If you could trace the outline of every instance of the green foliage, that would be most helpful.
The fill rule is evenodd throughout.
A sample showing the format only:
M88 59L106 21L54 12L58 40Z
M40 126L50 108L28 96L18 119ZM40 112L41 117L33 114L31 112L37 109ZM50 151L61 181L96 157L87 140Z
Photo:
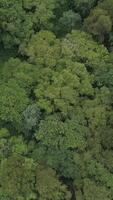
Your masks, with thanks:
M56 200L69 200L71 199L71 195L68 191L65 185L64 185L59 181L55 172L55 171L50 168L46 168L42 166L37 166L36 169L36 190L38 190L39 196L39 200L53 199Z
M1 95L0 102L0 115L1 125L5 123L9 124L9 126L13 124L15 128L19 128L18 126L20 125L22 117L22 113L28 104L29 100L27 97L26 93L25 93L24 89L20 88L16 82L14 81L9 81L9 82L0 86L0 97Z
M51 21L49 20L54 18L54 16L53 11L55 2L52 0L47 1L43 0L44 1L36 0L35 3L31 0L17 1L19 0L1 0L0 5L0 22L1 20L0 27L2 31L1 34L1 43L2 41L5 47L9 47L15 45L21 45L22 42L24 42L28 41L31 36L34 32L36 30L44 29L45 28L50 29L52 25Z
M0 3L0 200L95 200L113 200L113 194L113 99L113 31L113 0L61 0L18 0L1 0Z
M29 15L26 16L25 12L22 7L22 1L17 1L13 0L8 1L6 0L2 0L0 3L0 22L1 20L0 27L2 31L1 34L1 42L3 42L4 46L9 47L15 45L20 44L21 40L27 38L27 37L29 38L31 33L33 33L32 26L32 24L31 19Z
M84 17L88 15L90 10L95 4L97 1L98 0L90 0L92 1L88 0L73 0L74 6L76 11L78 12Z
M53 148L56 149L69 149L69 148L73 149L84 150L86 146L85 133L85 127L81 127L79 124L77 128L77 124L72 121L67 121L67 123L64 123L57 119L52 116L48 119L45 119L47 120L41 122L40 124L38 133L36 135L36 139L42 143L42 144L51 149ZM45 136L49 135L48 136L48 137ZM84 134L83 132L84 129Z
M27 134L27 138L29 136L32 136L33 131L38 127L41 117L41 112L39 108L38 108L36 104L31 104L33 105L29 105L23 113L23 130L26 136Z
M30 63L36 63L48 66L52 66L54 67L56 63L56 61L60 53L60 42L55 36L52 32L46 31L42 31L34 35L33 36L30 41L28 45L28 46L24 47L26 48L21 49L21 53L22 53L28 57Z
M0 78L1 78L1 82L7 82L9 80L16 80L16 82L21 88L25 89L28 94L30 94L32 89L35 84L37 80L37 75L38 71L36 67L32 65L27 63L28 62L22 62L20 59L16 58L11 58L7 61L9 62L6 62L1 71ZM4 75L5 73L5 77Z
M95 200L95 199L98 200L111 200L111 195L109 190L106 190L106 188L100 185L100 186L95 184L94 182L87 179L84 181L84 196L85 198L83 199L88 200L94 199Z
M3 129L3 127L0 131L0 160L2 160L4 158L9 158L7 157L13 154L15 154L26 155L28 150L27 148L27 144L25 143L24 139L21 135L17 137L18 136L14 136L10 137L10 134L7 129Z
M58 28L58 31L59 35L65 35L65 34L70 32L72 29L76 29L80 28L81 24L81 16L77 13L76 13L71 10L64 12L63 15L59 20L58 25L60 25L56 28Z
M32 192L34 181L33 167L33 163L32 159L30 159L23 157L19 155L15 155L13 156L12 156L7 159L2 160L0 167L0 183L2 191L12 199L16 200L23 199L27 199L29 200L31 195L33 196L33 190Z
M102 41L100 42L104 41L106 34L110 33L112 28L112 22L110 18L110 17L106 11L99 8L95 8L97 9L94 9L85 21L85 24L84 25L86 30L93 35L99 39L99 41Z
M49 113L51 113L55 111L56 110L60 111L64 116L67 115L69 115L71 111L72 111L74 106L78 104L79 100L79 94L84 95L93 95L93 89L91 85L91 81L89 76L83 64L77 63L67 63L68 67L67 70L61 70L63 71L59 73L55 73L54 71L54 75L50 78L52 79L52 83L47 80L43 80L43 86L42 84L38 84L36 89L35 92L38 102L37 103L40 108L45 110ZM80 71L77 72L77 68L79 67ZM69 67L69 65L71 65L74 67ZM82 87L83 83L85 85ZM50 75L49 73L48 76ZM84 75L85 73L85 77Z
M92 37L88 34L84 32L78 31L72 31L72 33L67 35L65 39L63 41L63 54L66 58L68 57L75 61L76 60L77 60L81 63L84 63L86 66L89 72L96 71L94 70L99 70L100 64L105 62L108 57L108 52L106 48L101 45L99 45L95 42L93 41Z
M107 11L110 16L112 19L113 22L113 0L103 0L105 1L100 1L100 3L98 5L99 7Z

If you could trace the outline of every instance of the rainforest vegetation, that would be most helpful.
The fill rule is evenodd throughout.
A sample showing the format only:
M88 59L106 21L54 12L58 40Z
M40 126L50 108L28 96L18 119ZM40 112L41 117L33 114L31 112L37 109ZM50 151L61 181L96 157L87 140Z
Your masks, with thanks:
M0 200L113 200L113 0L0 0Z

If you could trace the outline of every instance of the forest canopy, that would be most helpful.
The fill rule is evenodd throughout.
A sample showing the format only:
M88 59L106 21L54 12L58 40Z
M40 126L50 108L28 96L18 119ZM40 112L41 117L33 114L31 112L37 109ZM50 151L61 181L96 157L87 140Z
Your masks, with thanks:
M34 0L0 0L0 200L113 200L113 0Z

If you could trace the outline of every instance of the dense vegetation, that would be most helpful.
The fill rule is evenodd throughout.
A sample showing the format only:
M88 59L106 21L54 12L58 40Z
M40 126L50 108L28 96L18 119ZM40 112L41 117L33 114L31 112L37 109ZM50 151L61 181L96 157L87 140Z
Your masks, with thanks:
M0 200L113 200L113 0L0 0Z

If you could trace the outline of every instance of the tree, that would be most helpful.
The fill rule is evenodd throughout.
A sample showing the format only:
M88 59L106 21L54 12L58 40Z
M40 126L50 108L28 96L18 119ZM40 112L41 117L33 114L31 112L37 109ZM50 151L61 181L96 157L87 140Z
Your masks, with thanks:
M27 138L32 135L33 131L37 128L38 128L40 120L41 120L41 112L39 108L38 108L36 104L31 104L33 105L29 105L23 113L23 131L25 134L26 136L27 134Z
M113 0L103 0L105 1L100 1L98 5L98 7L102 9L107 11L110 16L113 22Z
M66 123L60 122L60 120L59 120L53 116L51 116L51 117L45 120L40 123L39 130L36 135L37 142L38 141L39 141L44 145L51 149L53 148L58 149L75 149L82 150L86 147L85 134L85 127L79 127L79 124L77 128L77 124L74 125L74 121L69 121ZM84 129L84 133L82 132L82 128Z
M28 39L33 32L32 28L33 24L31 20L31 17L27 14L25 12L22 7L22 1L12 1L2 0L0 3L0 18L1 22L0 27L2 31L1 34L1 42L3 42L4 46L9 48L14 45L19 45L22 40L26 38Z
M113 197L111 197L111 193L110 192L108 188L108 190L103 186L99 185L101 186L94 184L96 183L90 180L86 179L85 181L84 179L84 198L85 200L89 200L93 199L96 200L94 199L99 200L109 200Z
M45 199L52 200L50 199L59 200L69 200L71 199L71 195L70 193L64 184L61 183L63 182L60 182L55 172L55 171L50 168L45 168L44 166L38 165L36 168L36 183L35 187L39 194L39 200L47 200Z
M16 82L12 80L7 83L1 85L0 88L0 97L1 95L0 102L0 108L1 106L0 113L0 122L1 126L5 125L6 123L10 129L12 125L14 129L15 128L19 131L20 126L22 118L22 113L25 109L27 106L29 102L29 100L26 94L24 89L20 88Z
M8 141L10 149L10 154L9 155L15 154L22 155L27 155L28 151L27 144L23 137L21 135L17 137L18 136L15 136L11 137L9 141Z
M98 5L99 8L105 10L109 15L113 25L113 0L105 0L107 1L103 0L105 1L100 1ZM112 50L113 44L113 35L112 37L113 33L113 29L112 29L108 36L105 38L105 45L106 45L108 49Z
M53 81L50 81L50 70L48 70L48 77L49 78L45 77L45 81L43 76L42 78L43 82L41 80L41 84L38 84L36 90L35 88L35 93L37 100L37 104L39 108L44 110L48 113L51 113L55 111L59 111L64 116L70 116L71 113L74 107L78 104L79 104L79 95L93 95L93 89L92 87L90 78L85 68L85 66L79 63L75 62L76 63L71 62L67 63L68 68L64 69L60 72L54 72L54 74L51 70L51 80ZM79 68L79 70L76 69Z
M95 43L94 41L90 35L84 32L78 31L73 31L69 34L67 34L66 38L63 39L62 47L62 51L65 59L70 58L71 60L78 61L85 64L87 70L91 73L95 74L96 71L100 69L98 68L103 66L103 65L107 60L109 55L107 50L103 45L99 45L96 41Z
M103 185L107 188L109 188L111 192L112 195L113 193L112 187L113 183L113 176L105 166L98 161L94 159L93 161L93 159L89 162L85 161L87 162L87 172L89 177L92 176L96 182L98 182Z
M89 13L92 7L93 8L94 7L97 1L98 0L91 0L93 1L85 0L73 0L74 7L76 11L80 13L80 14L83 18L87 16Z
M13 79L21 88L25 89L26 93L31 97L31 99L33 98L31 94L34 86L36 84L37 80L38 69L37 66L29 64L28 62L24 61L22 61L18 58L10 58L3 66L3 68L2 68L0 76L1 80L1 85L4 82L6 82ZM5 77L4 75L5 73Z
M81 24L81 16L77 13L76 13L71 10L64 12L62 17L60 17L57 27L59 35L66 35L64 34L69 33L72 29L76 29L80 28Z
M30 63L39 64L45 66L51 66L55 67L57 59L58 59L60 52L60 42L52 32L48 31L40 31L40 32L34 35L33 36L30 41L28 45L19 51L24 55L27 56Z
M101 42L103 42L107 33L108 35L111 31L112 27L112 23L111 19L109 15L106 11L107 10L103 10L99 8L95 8L97 9L94 9L85 21L85 24L84 25L86 30L94 36L98 38L97 39Z
M26 158L20 155L16 155L16 154L12 156L11 156L7 159L3 159L0 165L0 183L2 192L11 198L11 199L15 200L19 199L18 200L22 199L22 200L26 199L30 200L31 199L35 199L35 193L33 192L34 186L34 180L35 182L33 171L33 160L31 159Z
M13 0L1 0L0 5L0 21L1 19L0 27L2 31L1 32L1 41L7 49L8 46L9 48L16 45L20 45L29 41L30 38L34 31L38 31L41 29L51 29L52 25L51 21L54 17L53 11L55 2L54 0L44 1L36 0L35 3L31 0L17 1Z
M10 197L9 197L5 194L3 194L0 190L0 199L3 200L11 200Z
M12 136L11 138L10 134L11 135L7 129L3 128L0 131L0 160L3 160L1 159L7 158L13 154L16 154L14 153L21 155L27 155L28 150L26 142L25 142L23 137L21 135L19 136Z
M11 149L9 147L8 140L10 137L10 135L7 129L3 128L0 130L0 161L5 157L7 157L9 153L9 149Z
M113 11L112 0L61 0L19 0L1 0L0 3L0 200L69 200L73 199L82 200L109 200L113 199L113 131L113 64L112 41L112 32Z

